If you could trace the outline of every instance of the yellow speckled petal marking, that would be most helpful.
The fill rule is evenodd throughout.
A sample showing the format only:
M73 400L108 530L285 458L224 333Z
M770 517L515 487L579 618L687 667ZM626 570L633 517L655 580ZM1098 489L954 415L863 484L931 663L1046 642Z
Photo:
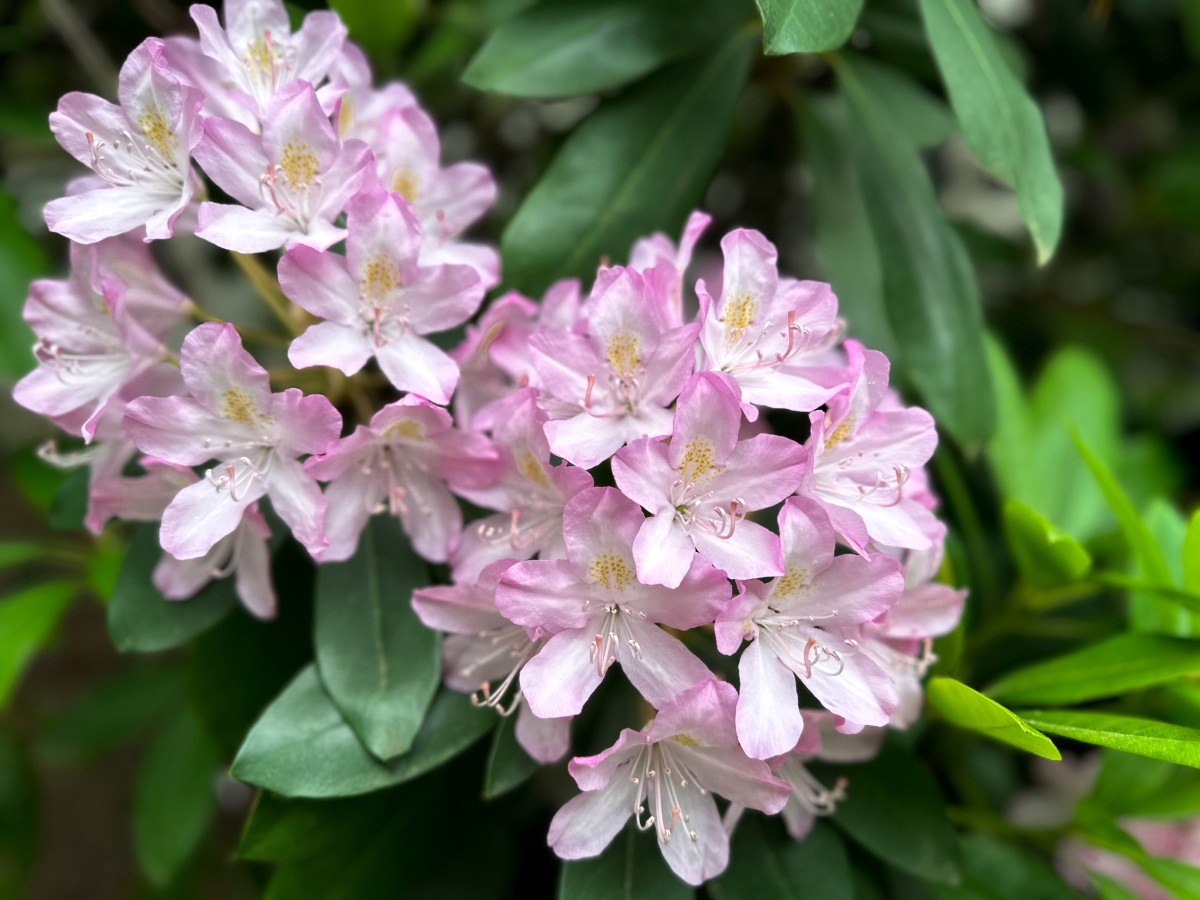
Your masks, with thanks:
M233 387L223 393L221 400L221 412L227 418L248 425L271 421L269 417L265 416L257 407L254 401L246 391L239 387Z
M290 186L294 189L308 186L319 172L319 161L316 154L306 142L299 140L290 140L283 147L278 165L283 172Z
M606 346L606 358L609 363L618 374L625 376L631 375L639 365L641 361L639 336L629 331L622 331L610 336Z
M803 568L793 568L789 567L783 576L776 581L771 591L771 597L786 597L800 591L806 586L807 578L807 570Z
M588 568L588 576L598 583L619 590L624 590L635 582L634 568L628 561L618 554L611 552L606 552L595 555Z
M381 301L392 291L400 285L400 274L398 265L392 258L383 253L374 253L363 266L360 288L363 297L376 302Z
M695 436L689 440L685 447L680 466L680 473L685 483L694 483L715 468L715 449L713 443L705 437Z
M828 450L833 448L848 436L853 428L852 416L848 416L841 421L827 438L824 444L824 449Z
M138 117L138 125L142 132L153 147L166 162L173 162L178 152L178 143L175 135L170 129L163 113L157 105L152 105L144 109Z
M722 318L726 328L726 339L730 342L737 340L753 321L758 307L758 300L747 293L741 293L729 298L724 306Z
M400 439L417 440L424 438L424 430L420 423L411 419L402 419L388 425L381 435L382 439Z

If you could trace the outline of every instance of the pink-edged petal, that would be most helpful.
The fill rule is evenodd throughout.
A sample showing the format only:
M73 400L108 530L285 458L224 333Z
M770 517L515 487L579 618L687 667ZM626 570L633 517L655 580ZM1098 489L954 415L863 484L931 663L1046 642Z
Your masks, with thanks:
M571 799L554 815L547 837L548 844L561 859L578 859L598 856L622 829L632 813L637 787L631 780L617 778L607 788L583 793Z
M96 95L71 91L60 98L56 112L51 113L49 119L50 130L63 148L79 162L90 168L93 164L92 145L87 136L90 132L95 140L102 141L111 146L114 139L120 138L122 131L130 128L129 120L122 108Z
M216 417L193 399L180 397L141 397L126 406L123 422L125 431L143 453L180 465L198 466L213 458L218 448L222 451L249 448L253 434L241 423Z
M520 746L535 760L544 765L554 763L566 755L570 746L570 717L543 719L536 716L531 712L527 704L522 704L517 714L515 736Z
M646 585L661 585L671 588L678 588L691 567L696 554L692 542L683 528L677 521L674 509L645 519L633 544L633 554L639 581Z
M241 520L246 509L266 493L260 479L237 479L245 485L235 501L228 490L219 490L205 479L181 490L165 511L160 532L160 542L164 550L179 559L191 559L203 556L222 538L232 533Z
M737 581L738 591L718 614L715 623L714 631L719 653L730 655L737 651L747 634L752 614L762 606L770 588L761 581L751 580L745 582Z
M781 813L785 828L792 839L798 842L803 842L811 831L816 819L816 815L803 807L799 801L794 798L790 798Z
M362 326L359 311L359 287L347 270L345 257L302 245L298 245L290 250L278 263L278 276L280 287L288 298L313 315L340 324Z
M621 417L598 417L584 411L568 419L552 420L545 424L544 431L552 452L576 466L586 469L594 467L610 457L626 443L627 428Z
M805 726L799 708L794 674L782 664L774 653L764 649L761 641L755 640L744 651L739 662L740 690L736 719L739 741L748 756L761 760L786 753L796 745Z
M270 100L263 120L262 147L268 159L278 164L283 162L287 154L299 152L312 154L317 159L320 172L327 174L339 150L338 140L328 116L322 110L312 85L300 80L293 80L278 89Z
M686 747L682 754L699 782L709 791L740 805L774 815L783 808L791 792L790 786L783 780L772 775L766 762L749 758L737 744L733 746L717 746L700 748Z
M296 61L295 78L315 84L321 82L336 62L346 39L347 29L338 15L330 11L317 10L306 14L300 29L292 37L291 42Z
M190 196L158 194L129 187L106 187L73 196L62 197L47 204L44 211L45 219L50 230L82 244L90 244L131 231L147 223L152 217L164 213L171 219L190 201Z
M673 839L665 843L659 837L659 847L665 860L676 875L688 884L698 886L723 872L728 865L729 853L729 837L725 830L711 793L701 794L692 790L688 797L687 813L690 819L685 823L681 822L674 828ZM696 840L688 839L690 833L696 833Z
M340 435L342 424L341 415L323 394L304 395L298 388L290 388L271 396L270 414L283 447L293 456L324 453Z
M793 670L826 709L857 725L885 725L897 703L897 695L892 680L884 670L868 656L823 632L801 627L789 641L792 656L797 662L804 657L804 642L811 638L837 652L840 658L836 665L842 670L835 675L826 673L826 669L835 665L832 661L813 666L810 675L799 664Z
M272 468L269 476L268 491L274 511L289 525L294 537L316 558L327 546L323 527L326 507L326 501L316 481L306 473L300 463L292 459L277 455L272 461Z
M412 602L413 609L426 627L451 633L472 634L500 627L508 623L494 606L494 592L475 585L433 585L412 591Z
M275 617L277 602L271 578L269 545L266 540L244 524L234 536L239 545L237 550L236 591L243 605L257 618L267 620Z
M411 305L410 324L416 333L423 334L444 331L462 324L476 312L483 298L485 290L477 270L465 265L443 265L421 269L416 281L407 288L405 301Z
M208 241L224 249L246 254L265 252L283 247L291 237L297 234L296 226L285 218L267 209L249 209L239 206L205 202L200 206L196 236Z
M371 491L369 480L355 469L330 483L324 494L326 505L324 521L324 531L328 544L322 549L319 557L322 562L336 562L350 559L356 551L360 535L371 515L371 510L380 498Z
M588 598L585 586L581 584L576 566L565 560L536 560L516 563L507 571L497 587L495 597L496 607L508 620L528 628L540 628L553 632L585 628L590 617L583 607Z
M862 517L855 510L829 502L818 495L815 499L821 502L830 519L839 537L849 546L857 552L863 553L870 539L866 525Z
M598 554L614 554L627 557L645 517L638 506L615 489L602 487L588 489L579 493L566 504L563 515L564 533L568 559L583 567L589 566Z
M464 162L449 166L430 179L427 189L418 200L418 205L426 219L426 230L432 239L443 234L450 238L459 234L484 215L495 201L497 190L494 178L486 167L475 163Z
M721 242L724 259L721 311L723 316L731 303L749 303L751 312L762 308L773 299L779 281L776 267L777 255L775 247L758 231L747 229L737 229L725 235Z
M947 634L955 628L961 618L967 592L943 584L931 583L905 591L900 600L888 610L886 621L886 633L889 638L910 639L921 639Z
M532 712L542 718L558 718L577 715L582 709L584 704L601 682L602 678L590 656L594 633L593 627L585 627L563 631L551 637L536 656L525 665L520 674L521 689Z
M694 350L699 328L697 324L689 324L663 333L659 339L652 355L644 364L645 373L642 377L644 403L662 406L668 405L681 391L693 370L695 357Z
M193 151L194 157L204 171L224 192L244 206L254 208L263 205L263 197L261 179L268 169L268 161L262 149L262 138L238 122L212 115L204 120L204 135Z
M631 617L623 623L628 631L621 641L612 644L616 656L626 676L643 697L653 706L660 707L685 690L701 682L715 677L708 668L677 639L669 635L655 624ZM630 642L637 642L636 651Z
M648 742L646 730L638 731L626 727L620 733L616 742L608 748L593 756L576 757L569 761L567 768L568 772L582 791L599 791L608 785L616 774L626 766Z
M415 392L437 403L448 403L459 378L459 367L448 355L428 340L414 334L406 333L376 349L376 356L380 367L393 385L399 390Z
M741 579L771 577L784 574L785 568L778 537L767 529L748 520L738 522L732 535L725 539L698 528L692 529L691 536L698 552L733 579Z
M458 546L451 557L452 577L456 583L472 583L487 566L503 559L526 560L535 555L539 548L535 545L514 547L507 537L511 523L511 514L499 513L469 523L463 531ZM491 535L503 535L498 539Z
M673 469L685 468L681 475L687 480L693 480L713 466L722 466L729 458L738 442L738 434L741 422L741 411L739 399L729 388L721 378L712 373L704 372L692 377L682 390L676 407L668 461Z
M348 202L347 269L357 284L363 281L370 267L384 265L392 269L398 283L407 284L417 277L417 258L421 244L421 228L415 210L398 194L390 193L376 186L363 190Z
M218 564L227 556L230 542L234 538L230 536L219 541L203 556L185 560L180 560L164 552L152 573L151 582L165 599L176 601L187 600L194 596L213 579L213 573Z
M347 325L326 321L309 326L304 333L293 340L288 349L288 360L297 368L317 366L327 366L339 369L347 376L357 373L374 356L375 348L369 335L357 324Z
M442 482L425 476L414 475L411 482L420 485L418 492L425 508L417 508L415 504L408 504L400 510L400 519L415 551L430 562L445 563L456 548L462 527L462 513L458 504Z
M866 559L856 555L840 555L814 579L808 595L791 602L781 597L782 607L802 618L807 613L819 618L827 625L850 625L871 621L893 608L903 592L903 576L897 561L882 554L876 554Z
M643 437L618 450L611 463L614 480L623 493L655 515L674 511L670 494L671 485L679 476L669 460L670 449L663 441Z
M452 240L439 244L425 243L422 247L419 261L422 266L457 265L470 266L479 274L484 290L489 290L500 282L500 259L498 254L491 246Z
M271 392L268 374L243 347L240 336L232 324L205 323L192 330L184 340L180 356L182 377L193 397L203 406L216 414L265 419L271 407Z
M636 585L626 589L630 598L628 602L651 621L661 623L676 629L686 630L713 622L729 601L731 592L728 580L724 574L698 555L692 552L688 570L677 589L654 585Z
M588 338L564 329L535 333L529 339L529 347L532 352L534 365L546 392L564 402L582 405L587 391L587 375L591 373L602 374L606 364L600 359L595 346Z
M807 470L808 454L803 446L787 438L770 434L760 434L750 439L738 442L721 472L710 485L718 502L736 498L741 501L740 508L744 510L764 509L782 501L799 487Z
M822 506L810 498L799 496L789 498L780 511L778 522L781 544L787 566L807 571L809 582L815 574L827 568L834 559L836 534L827 514Z
M878 505L868 502L855 504L853 509L862 519L871 538L881 545L924 550L933 545L931 535L938 531L938 522L931 512L915 500L905 497L897 503L887 506Z

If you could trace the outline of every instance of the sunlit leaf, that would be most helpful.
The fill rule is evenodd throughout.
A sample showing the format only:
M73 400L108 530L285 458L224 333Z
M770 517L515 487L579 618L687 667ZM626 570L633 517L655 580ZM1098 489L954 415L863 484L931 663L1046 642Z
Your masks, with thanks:
M1200 768L1200 731L1150 720L1110 714L1068 710L1031 710L1017 712L1026 722L1044 732L1084 742L1192 767Z
M1021 574L1033 584L1047 588L1079 582L1091 567L1091 558L1085 549L1069 535L1055 527L1051 522L1030 507L1011 499L1005 505L1003 511L1005 530L1008 543Z
M1050 740L1006 708L954 679L939 677L930 680L926 687L926 700L945 720L961 727L980 732L992 738L1045 758L1055 760L1061 759L1061 754Z
M836 49L844 44L852 33L863 6L863 0L756 0L762 18L764 31L763 44L765 53L773 55L822 52Z

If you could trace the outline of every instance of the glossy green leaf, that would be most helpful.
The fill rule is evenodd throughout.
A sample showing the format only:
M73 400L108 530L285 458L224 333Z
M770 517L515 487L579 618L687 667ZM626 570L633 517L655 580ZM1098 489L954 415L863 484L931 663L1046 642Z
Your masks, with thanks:
M1192 515L1187 527L1182 549L1182 567L1183 585L1187 590L1200 593L1200 509L1196 509Z
M943 101L931 94L902 70L876 62L866 57L854 57L853 63L856 75L868 92L877 98L881 106L885 108L908 140L921 149L939 146L959 129L953 113Z
M1200 731L1150 720L1110 714L1068 710L1032 710L1018 712L1026 722L1044 732L1084 742L1192 767L1200 769Z
M961 881L958 848L954 828L946 817L942 795L932 775L911 753L888 741L874 761L861 765L838 767L814 764L812 768L823 782L832 783L841 774L849 778L847 797L832 816L834 822L859 844L890 865L923 879L939 884L956 885Z
M517 715L513 714L501 719L494 732L484 775L483 797L490 800L509 792L525 782L537 772L540 766L517 742L515 734Z
M429 583L428 566L414 553L395 516L374 516L363 530L355 556L347 561L320 566L317 577L315 642L317 663L325 690L367 749L385 761L408 751L441 679L440 634L422 624L410 606L413 589Z
M695 897L694 889L676 877L663 859L653 831L641 834L631 821L597 858L563 861L557 896L558 900L673 900L684 900Z
M967 446L985 442L993 427L992 389L984 355L980 298L970 258L957 233L942 214L917 144L886 104L887 100L872 88L879 70L864 77L857 59L839 56L832 58L850 112L849 145L880 258L885 310L900 353L892 360L893 370L917 387L924 404L948 433Z
M945 720L961 727L980 732L994 739L1042 757L1054 760L1061 759L1061 754L1050 740L1006 708L954 679L939 677L930 680L926 688L926 700Z
M725 146L735 106L747 74L754 41L744 29L710 52L670 67L603 105L568 138L538 183L534 186L504 232L502 246L505 278L516 287L536 297L554 279L570 275L592 276L603 254L622 261L636 237L658 230L676 232L704 191Z
M937 888L934 893L938 900L1009 900L1014 897L1023 900L1078 900L1078 894L1064 883L1050 865L1036 857L986 834L969 834L959 838L963 870L963 885L959 888Z
M355 795L399 784L438 766L471 745L494 727L497 719L493 710L474 707L465 695L444 691L435 699L409 752L387 763L380 762L359 741L321 685L315 666L306 667L271 705L252 728L233 763L232 773L236 778L288 797L334 797Z
M564 0L539 3L494 29L463 73L463 81L478 89L509 95L546 98L578 96L616 88L696 51L736 30L750 12L750 5L742 0L594 0L585 4Z
M348 28L350 38L359 44L378 61L396 55L419 21L426 5L424 0L389 0L382 2L375 0L331 0L329 7L337 13Z
M218 751L189 708L185 707L170 719L159 736L149 747L143 760L134 786L132 820L135 853L142 872L153 885L167 885L198 846L206 831L215 810L214 782L220 763Z
M59 620L78 592L79 586L73 582L51 581L30 587L0 599L0 708L7 702L21 674L34 655L52 636Z
M1200 672L1200 644L1194 641L1150 634L1122 634L1075 652L1024 668L1003 677L986 690L987 695L1011 704L1066 705L1110 697L1170 682Z
M1057 175L1046 129L1040 110L1005 59L998 40L984 20L973 0L921 0L920 4L929 41L967 143L987 170L1016 190L1019 210L1035 242L1039 264L1051 258L1060 238L1064 213L1063 191Z
M844 44L853 32L863 5L863 0L756 0L762 18L764 33L763 40L764 52L771 55L823 52L836 49Z
M0 376L10 381L32 369L35 363L31 348L34 342L32 332L22 319L22 310L27 297L30 282L48 271L48 261L41 247L19 222L15 202L4 192L0 190Z
M819 820L801 843L788 836L777 819L769 820L755 813L746 813L738 823L731 842L729 869L705 885L706 890L714 900L806 900L811 897L819 897L823 900L854 900L855 894L849 861L843 843L833 828Z
M1074 583L1082 579L1091 568L1091 557L1080 543L1059 529L1035 510L1017 501L1009 500L1004 504L1003 513L1007 542L1022 576L1039 587L1050 588Z
M164 650L181 645L214 625L226 615L236 602L232 579L215 580L188 601L167 601L152 585L151 576L162 554L158 541L158 524L148 523L140 525L131 543L107 609L109 633L119 651L150 652Z

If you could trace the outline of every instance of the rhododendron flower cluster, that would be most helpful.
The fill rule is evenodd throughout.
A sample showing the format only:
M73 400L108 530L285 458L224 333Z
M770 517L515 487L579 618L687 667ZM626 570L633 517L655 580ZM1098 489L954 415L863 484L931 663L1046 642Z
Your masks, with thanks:
M234 576L244 606L263 619L276 611L268 538L286 529L320 566L352 558L371 516L396 516L418 555L446 567L446 582L415 590L410 602L425 626L443 632L444 683L503 716L518 714L515 737L536 761L550 764L569 753L571 724L606 678L624 677L642 696L649 721L632 723L609 750L568 764L581 792L553 818L548 842L565 859L598 855L630 818L654 834L671 869L693 885L719 874L729 862L729 832L744 807L782 815L798 841L854 784L822 785L804 766L810 758L863 759L878 749L883 727L906 727L916 718L932 639L955 628L964 594L935 581L945 536L924 471L938 441L933 419L888 388L888 359L848 339L830 285L781 276L774 246L760 232L737 228L720 239L722 274L708 285L687 272L710 218L694 212L677 244L663 233L637 241L624 265L601 265L591 285L559 281L539 301L511 291L486 305L484 296L502 277L496 250L460 239L496 197L489 171L469 162L442 168L435 124L403 84L372 88L369 67L334 13L310 13L294 34L282 2L229 0L222 19L207 5L191 8L201 38L147 39L122 67L119 107L82 93L65 96L50 122L60 144L93 171L45 208L48 225L71 240L71 280L34 282L24 313L37 338L38 367L17 386L14 396L86 446L46 457L91 467L88 527L98 532L107 520L158 521L162 558L152 580L165 599L184 602L212 579ZM323 366L336 390L306 394L254 358L252 333L216 320L180 329L198 311L158 270L148 243L187 235L239 253L269 253L298 328L286 356L297 370ZM807 439L777 433L776 409L809 416ZM434 337L466 325L458 347ZM714 795L730 802L723 825Z

